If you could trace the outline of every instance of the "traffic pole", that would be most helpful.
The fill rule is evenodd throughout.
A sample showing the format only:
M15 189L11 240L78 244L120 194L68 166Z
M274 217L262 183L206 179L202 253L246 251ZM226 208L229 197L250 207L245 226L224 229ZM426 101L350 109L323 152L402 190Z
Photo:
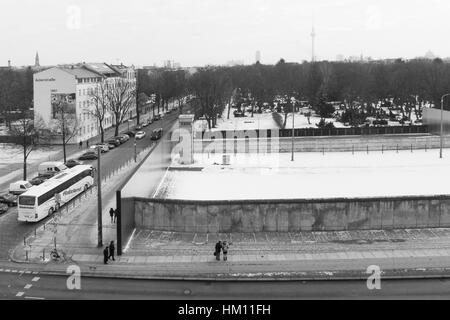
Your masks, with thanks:
M98 168L97 169L97 187L98 217L98 247L102 247L103 246L102 241L102 200L101 195L102 197L101 190L101 176L100 163L101 163L100 159L101 155L100 148L99 146L97 149L97 157L98 155L97 164Z

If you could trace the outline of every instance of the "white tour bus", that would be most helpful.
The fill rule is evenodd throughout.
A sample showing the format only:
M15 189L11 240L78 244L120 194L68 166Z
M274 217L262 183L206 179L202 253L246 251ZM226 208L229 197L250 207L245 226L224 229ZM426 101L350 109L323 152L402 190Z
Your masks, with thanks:
M53 214L62 205L69 201L77 195L91 187L94 183L92 166L88 165L78 165L59 174L49 179L40 185L34 187L19 196L18 203L18 220L26 222L36 222L41 220L49 215Z

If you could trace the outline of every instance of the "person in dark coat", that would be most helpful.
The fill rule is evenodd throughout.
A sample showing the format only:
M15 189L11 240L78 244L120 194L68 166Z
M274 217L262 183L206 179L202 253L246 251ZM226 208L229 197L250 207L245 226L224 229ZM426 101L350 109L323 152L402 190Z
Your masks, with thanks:
M82 140L80 140L79 143L79 149L82 149Z
M86 140L86 147L89 148L89 140Z
M115 261L114 254L115 249L114 242L115 241L111 241L109 247L109 258L112 258L113 261Z
M229 245L228 244L226 241L224 241L222 247L223 257L223 261L227 261L227 257Z
M104 259L104 264L108 264L109 254L109 249L107 245L103 251Z
M109 212L111 219L111 223L116 222L114 220L115 213L113 208L110 208Z
M117 219L118 209L114 210L114 223L116 223Z
M215 252L216 260L219 261L220 261L220 254L222 247L222 242L220 241L216 243L215 248Z

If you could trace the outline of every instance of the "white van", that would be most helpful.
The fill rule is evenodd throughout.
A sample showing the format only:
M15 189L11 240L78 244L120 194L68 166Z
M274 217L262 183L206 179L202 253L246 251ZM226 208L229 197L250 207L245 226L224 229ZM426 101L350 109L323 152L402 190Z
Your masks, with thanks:
M63 162L43 162L45 163L41 163L38 168L38 175L46 175L50 173L53 174L57 174L64 170L68 169L67 168L64 164Z
M10 184L9 191L10 193L15 195L19 195L27 191L34 186L29 182L27 181L17 181Z

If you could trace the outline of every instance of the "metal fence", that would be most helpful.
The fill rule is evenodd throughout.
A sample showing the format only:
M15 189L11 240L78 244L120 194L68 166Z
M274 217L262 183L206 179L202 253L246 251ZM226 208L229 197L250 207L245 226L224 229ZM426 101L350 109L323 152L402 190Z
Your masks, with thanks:
M404 134L429 134L429 127L425 125L410 125L408 126L395 126L365 127L343 128L331 128L327 129L321 128L304 128L294 129L294 136L297 137L332 136L344 136L367 135L381 135ZM266 137L270 138L272 136L272 132L277 131L279 137L292 137L292 129L270 129L266 130L257 129L253 130L247 130L256 133L256 137ZM220 136L220 134L224 137L229 137L235 135L245 136L245 130L231 131L222 130L217 132ZM200 139L211 134L207 131L198 131L195 138Z

